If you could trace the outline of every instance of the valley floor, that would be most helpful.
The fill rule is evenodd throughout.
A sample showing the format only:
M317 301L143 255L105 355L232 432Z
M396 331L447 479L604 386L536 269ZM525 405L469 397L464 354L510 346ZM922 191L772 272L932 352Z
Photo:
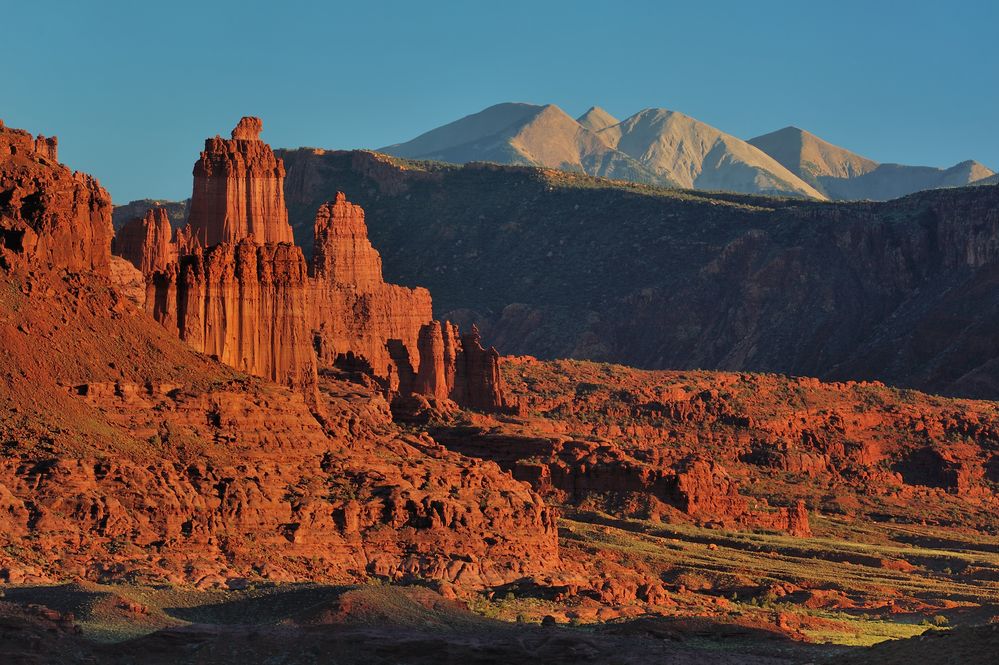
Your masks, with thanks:
M962 663L987 663L999 641L999 630L984 624L996 614L999 600L999 539L956 529L903 524L859 525L836 517L813 520L814 539L619 518L593 511L568 511L560 523L560 543L566 560L611 560L636 569L670 571L665 595L654 606L641 602L601 603L581 595L553 597L550 589L513 584L458 598L435 583L344 585L234 583L229 590L197 590L187 587L89 583L8 586L0 603L0 654L5 662L292 663L375 663L638 662L783 664L835 662L878 663L885 657L905 658L905 644L924 650L926 640L967 650Z

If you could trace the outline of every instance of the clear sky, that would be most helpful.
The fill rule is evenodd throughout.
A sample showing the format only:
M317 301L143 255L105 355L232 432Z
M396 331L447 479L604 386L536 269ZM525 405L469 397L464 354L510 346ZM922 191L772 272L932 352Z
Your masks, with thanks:
M973 158L999 170L999 3L994 1L888 0L682 2L618 0L614 2L359 0L348 2L81 1L5 0L0 7L0 57L0 118L11 126L59 136L61 161L97 176L118 203L141 197L186 198L191 191L191 169L205 137L227 133L242 114L264 118L264 138L276 147L372 148L409 139L424 131L502 101L556 103L574 116L597 104L621 118L647 107L664 107L683 112L744 139L792 124L876 160L942 166Z

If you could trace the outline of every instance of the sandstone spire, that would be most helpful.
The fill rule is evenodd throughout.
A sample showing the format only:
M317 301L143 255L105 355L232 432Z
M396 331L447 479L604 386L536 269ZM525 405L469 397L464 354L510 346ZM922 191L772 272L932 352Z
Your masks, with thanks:
M154 208L148 210L143 217L133 219L118 230L113 241L113 253L129 261L144 274L148 274L165 269L170 262L178 260L178 246L166 210L162 208Z
M313 275L337 284L351 285L360 290L370 290L383 284L381 257L368 240L363 208L348 202L343 192L337 192L334 201L325 203L320 207L315 220L314 235L315 239L312 266Z
M282 160L276 158L270 146L258 138L263 125L259 118L243 117L233 130L228 140L217 136L206 140L205 148L194 168L194 184L189 225L194 239L206 248L225 242L233 243L252 236L257 243L282 242L293 243L293 236L285 203L283 185L285 170Z
M452 324L433 321L431 294L425 289L384 283L380 256L368 239L363 208L349 202L342 191L318 209L314 226L314 254L308 271L300 249L293 244L283 193L284 165L260 138L261 120L249 117L241 119L229 140L209 139L194 170L195 178L189 225L166 244L168 221L154 212L123 231L121 245L134 244L135 263L148 275L146 307L150 314L195 348L241 370L287 384L315 389L318 368L337 368L365 372L389 394L413 392L483 410L505 409L496 350L482 348L477 330L463 337ZM171 263L159 247L172 246L180 261Z

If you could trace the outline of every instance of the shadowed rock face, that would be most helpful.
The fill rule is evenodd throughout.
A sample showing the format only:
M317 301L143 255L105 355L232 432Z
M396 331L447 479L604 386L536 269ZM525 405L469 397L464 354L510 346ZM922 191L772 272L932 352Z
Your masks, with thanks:
M72 270L87 270L107 274L109 269L111 234L111 198L94 177L73 171L57 162L57 142L55 138L35 137L23 130L7 128L0 120L0 157L4 165L0 178L0 245L18 256Z
M304 150L279 152L288 164L287 193L294 228L301 237L310 236L314 206L323 189L335 182L368 211L371 237L380 249L387 279L427 285L434 295L435 314L467 326L474 323L501 353L600 360L648 368L697 368L776 372L832 379L874 379L943 394L985 398L999 398L999 348L993 331L999 323L996 283L999 273L999 187L989 186L929 191L885 203L823 203L728 195L688 194L604 183L579 175L518 167L409 164L371 153Z

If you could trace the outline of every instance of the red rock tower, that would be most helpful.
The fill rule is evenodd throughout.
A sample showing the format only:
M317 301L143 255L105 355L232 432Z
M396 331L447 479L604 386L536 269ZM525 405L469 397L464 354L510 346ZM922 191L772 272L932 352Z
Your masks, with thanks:
M359 290L370 291L383 285L381 257L368 240L363 208L348 202L343 192L337 192L334 201L325 203L321 206L316 216L314 232L314 254L312 262L314 275L335 284L352 285Z
M496 349L483 349L477 330L462 336L452 324L434 321L431 295L426 289L390 284L383 281L381 256L368 239L363 208L349 202L341 191L318 209L314 227L314 254L309 268L294 241L283 196L284 164L259 137L262 124L258 118L244 117L232 132L232 139L209 138L194 169L194 189L188 226L171 239L166 213L150 213L122 229L115 249L147 274L146 310L193 347L240 370L300 388L316 396L317 369L336 368L365 372L389 394L420 394L482 410L508 409L503 393Z
M278 242L293 243L292 229L289 223L283 188L285 173L283 161L275 156L270 146L258 138L263 125L259 118L244 116L233 130L229 141L218 136L206 140L205 147L193 170L194 183L189 224L193 239L206 249L223 242L234 243L251 236L259 244Z
M147 211L143 217L134 219L124 225L115 235L112 250L114 254L128 260L145 275L165 269L169 263L178 259L178 248L168 216L164 208L154 208Z

